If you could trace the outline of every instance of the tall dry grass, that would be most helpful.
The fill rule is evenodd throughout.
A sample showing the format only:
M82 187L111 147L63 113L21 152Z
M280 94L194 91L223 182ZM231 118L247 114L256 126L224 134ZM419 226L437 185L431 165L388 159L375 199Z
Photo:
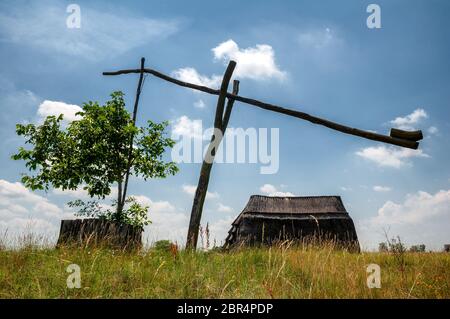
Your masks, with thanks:
M55 249L28 238L27 244L15 249L1 249L0 254L0 298L7 298L450 298L450 253L405 253L400 260L394 253L380 253L368 252L354 253L338 249L331 243L294 245L288 241L273 247L238 248L230 251L213 250L193 252L184 251L175 247L165 250L151 248L133 252L114 250L98 247L62 247ZM368 289L366 267L372 262L381 266L381 289ZM69 264L78 264L81 269L81 289L71 289L67 287L66 280L69 274L66 270Z

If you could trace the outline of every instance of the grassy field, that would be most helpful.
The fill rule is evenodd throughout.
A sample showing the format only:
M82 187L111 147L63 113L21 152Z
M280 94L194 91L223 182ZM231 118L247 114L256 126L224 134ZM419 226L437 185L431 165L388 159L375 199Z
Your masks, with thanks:
M215 251L195 252L149 249L133 253L97 248L86 249L78 248L49 249L30 247L14 250L0 250L0 298L7 298L450 298L450 253L353 253L333 250L331 246L320 247L281 247L270 248L249 248L226 252ZM381 288L368 289L366 282L367 278L366 266L372 262L381 266ZM70 263L79 265L81 272L81 288L68 289L66 282L69 273L65 271Z

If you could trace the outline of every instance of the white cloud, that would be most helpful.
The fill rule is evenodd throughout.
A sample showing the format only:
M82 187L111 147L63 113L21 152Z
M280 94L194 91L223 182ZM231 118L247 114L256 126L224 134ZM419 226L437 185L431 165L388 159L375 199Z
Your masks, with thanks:
M8 113L12 111L16 111L18 108L22 108L27 111L34 107L39 103L40 99L37 95L29 90L17 88L13 82L6 78L2 75L0 75L0 96L2 108L7 107L9 108ZM2 116L8 115L3 112Z
M194 107L200 109L204 109L206 106L205 102L201 99L200 99L195 102L194 103Z
M8 234L22 236L32 235L36 238L43 236L45 240L49 240L55 236L58 228L55 224L43 219L37 218L27 218L15 217L7 221L0 219L0 228L7 230ZM11 242L7 242L8 246ZM23 244L23 242L19 242L19 244Z
M218 220L209 224L210 235L210 239L211 245L216 241L216 245L219 246L219 245L223 245L226 238L231 227L231 223L234 221L234 217L230 216L227 217L222 219Z
M199 139L203 139L202 120L191 120L188 116L184 115L172 122L172 135L175 140L179 137L182 137Z
M345 63L349 58L349 54L352 50L341 35L342 34L337 27L331 26L327 27L319 26L312 26L291 30L297 44L291 48L296 51L299 58L299 63L303 65L303 69L311 68L315 71L328 73L331 71L337 72L345 68L347 64Z
M217 75L213 75L210 77L203 75L199 74L195 68L189 67L181 68L174 71L172 73L173 76L178 79L185 82L189 82L195 84L205 86L216 88L220 85L221 81L221 77Z
M431 157L421 150L422 149L416 150L401 148L381 146L378 147L368 147L356 152L356 156L357 155L366 159L370 161L374 162L380 166L399 168L411 163L407 160L416 157Z
M0 179L0 224L1 228L7 229L9 233L22 235L25 233L32 233L36 235L44 234L50 236L57 230L57 225L62 218L73 216L71 212L65 210L52 203L46 198L32 192L19 182L12 183L6 180Z
M391 188L387 186L383 186L375 185L374 187L373 185L373 190L377 192L387 192L391 191Z
M221 60L226 64L231 60L235 60L237 65L233 75L238 78L247 78L255 80L265 80L273 78L282 79L286 78L286 72L280 70L275 62L275 54L272 47L266 44L259 44L254 47L250 47L245 49L240 49L236 43L231 39L221 43L216 47L212 49L215 60ZM189 67L180 68L172 72L172 75L179 80L205 86L216 88L219 86L222 80L222 76L214 74L210 77L199 73L195 68Z
M0 135L2 138L0 141L2 149L5 153L15 152L18 146L23 143L23 138L11 133L15 131L15 126L17 123L28 124L35 120L34 115L36 108L42 100L39 96L29 90L17 87L10 79L1 74L0 75L0 103L2 110L0 114ZM9 150L5 149L12 146L15 150Z
M217 211L220 212L229 213L233 211L233 209L232 208L221 203L219 203L218 206Z
M78 188L74 190L70 190L54 189L53 188L52 193L56 195L67 196L74 198L81 199L91 199L91 197L88 193L87 190L83 189L83 185L78 187ZM118 193L118 189L116 186L112 186L114 187L111 187L111 193L105 198L108 199L116 199ZM96 197L93 198L96 199Z
M275 186L271 184L264 184L264 185L260 187L260 191L265 194L275 193L277 190Z
M312 48L317 50L329 48L330 46L334 46L342 43L342 40L336 36L332 29L328 27L321 29L308 30L300 33L297 39L300 45L304 47Z
M344 186L342 186L339 188L343 191L352 191L352 188Z
M8 203L14 200L21 202L30 203L35 203L39 202L44 199L42 197L31 192L24 186L21 183L17 182L12 183L2 179L0 179L0 195L2 200L0 202L1 204Z
M260 187L260 191L265 194L269 196L287 197L288 195L289 197L296 196L293 193L289 192L284 192L278 191L276 187L274 185L270 184L264 184L264 185Z
M292 197L296 196L296 195L290 192L284 192L279 191L269 194L269 196L282 197Z
M85 5L81 6L81 28L73 29L67 28L65 21L69 14L66 11L66 4L54 2L44 4L34 3L17 6L12 6L0 13L0 39L4 42L8 42L31 47L53 55L61 55L81 57L87 60L99 60L119 55L140 46L159 39L165 38L176 32L179 27L177 21L171 20L154 19L143 17L133 16L120 8L116 8L116 12L112 13L105 10L95 10Z
M143 195L132 195L140 205L149 206L149 209L155 212L161 213L168 212L174 212L175 208L172 204L167 201L158 201L154 202L149 198Z
M46 198L36 194L27 189L20 182L13 183L0 179L0 233L7 229L9 234L20 235L31 233L38 236L44 235L47 238L55 240L61 219L74 219L73 211L67 210L51 202ZM168 239L182 243L187 232L188 216L179 210L167 201L154 201L143 195L132 195L141 204L149 206L149 218L153 223L145 228L144 238L154 241L162 239ZM77 194L77 191L67 192L57 191L53 194L73 196L83 195L83 192ZM102 203L105 208L111 208L108 204Z
M168 201L154 201L143 195L132 195L141 205L149 206L148 216L153 223L145 227L144 237L148 240L150 244L158 240L166 239L180 243L184 242L187 232L188 216L178 210Z
M39 106L37 113L42 119L48 116L57 116L63 113L63 119L69 122L76 120L80 120L81 116L76 114L77 112L81 112L82 108L77 105L67 104L63 102L44 100Z
M426 244L427 249L442 250L443 244L448 243L450 239L448 229L450 222L450 190L441 190L433 194L422 191L412 194L407 195L402 202L387 201L382 206L374 217L356 221L356 225L362 245L369 248L376 249L377 243L386 240L384 232L387 231L389 237L399 236L407 245L420 244Z
M182 186L183 192L190 195L190 196L194 196L197 188L197 186L193 185L186 185L186 184ZM207 191L206 199L212 199L219 198L219 194L216 192L211 192Z
M238 44L231 39L221 43L216 47L212 49L215 59L224 61L226 64L230 60L236 61L237 65L234 73L237 78L249 78L255 80L263 80L272 78L283 79L286 77L286 72L280 70L275 62L275 54L273 49L270 45L264 44L258 44L254 47L250 47L243 49L239 48Z
M436 135L439 131L437 127L433 126L429 127L429 129L428 127L427 132L432 135Z
M39 212L50 218L54 218L57 219L62 217L62 210L56 205L52 203L45 199L39 202L34 205L33 209L35 212Z
M450 190L441 190L433 195L423 191L407 195L405 201L402 203L398 204L392 201L387 201L378 211L378 215L373 220L374 223L379 224L402 224L404 223L419 224L426 219L441 215L450 215Z
M427 118L428 116L424 109L419 108L419 109L414 110L411 114L407 115L404 117L398 117L391 121L389 122L397 128L404 130L415 130L414 126L420 122L423 119Z

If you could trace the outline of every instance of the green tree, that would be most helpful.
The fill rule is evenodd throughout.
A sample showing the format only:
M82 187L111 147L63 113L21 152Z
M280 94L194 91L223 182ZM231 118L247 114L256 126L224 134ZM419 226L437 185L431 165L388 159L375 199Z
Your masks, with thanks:
M111 94L111 99L103 106L91 101L83 104L79 119L63 126L63 115L47 117L41 125L27 124L28 125L16 124L17 135L26 137L26 144L32 145L31 149L20 148L17 154L12 155L13 160L25 160L26 166L32 174L23 174L22 181L25 186L33 190L48 190L50 186L64 190L73 190L82 185L90 196L103 199L110 194L112 185L117 185L118 191L114 213L108 212L103 214L113 220L126 223L131 213L142 217L142 212L133 198L127 198L127 185L129 175L139 176L145 178L164 178L169 175L174 175L178 170L176 163L164 161L163 156L166 149L173 147L174 141L166 136L165 132L168 122L156 123L148 121L146 127L137 127L126 109L122 91L116 91ZM90 202L84 204L75 201L72 206L84 206L86 215L95 211L88 208L96 206ZM125 212L124 207L127 202L131 205Z
M425 252L426 248L425 244L421 244L419 245L412 245L409 250L411 252Z

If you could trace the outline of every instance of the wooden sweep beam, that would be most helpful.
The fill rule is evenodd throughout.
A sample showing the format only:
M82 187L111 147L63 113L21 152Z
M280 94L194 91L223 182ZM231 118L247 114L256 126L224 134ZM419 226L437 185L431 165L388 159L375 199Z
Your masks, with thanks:
M404 139L414 141L418 141L424 138L423 137L422 131L418 130L419 131L406 131L394 128L391 128L390 135L391 137Z
M302 112L267 103L254 99L232 94L227 92L226 97L231 100L238 101L267 110L287 115L305 120L315 124L321 125L340 132L361 137L372 140L386 143L408 148L413 149L417 149L419 145L418 141L402 138L405 134L401 137L390 136L362 130L343 125L324 119ZM157 71L146 67L143 71L154 76L180 86L185 87L214 95L220 95L220 90L187 82L181 81ZM112 72L103 72L103 76L116 75L135 73L141 73L142 69L126 69ZM415 133L413 137L416 137L417 133Z

